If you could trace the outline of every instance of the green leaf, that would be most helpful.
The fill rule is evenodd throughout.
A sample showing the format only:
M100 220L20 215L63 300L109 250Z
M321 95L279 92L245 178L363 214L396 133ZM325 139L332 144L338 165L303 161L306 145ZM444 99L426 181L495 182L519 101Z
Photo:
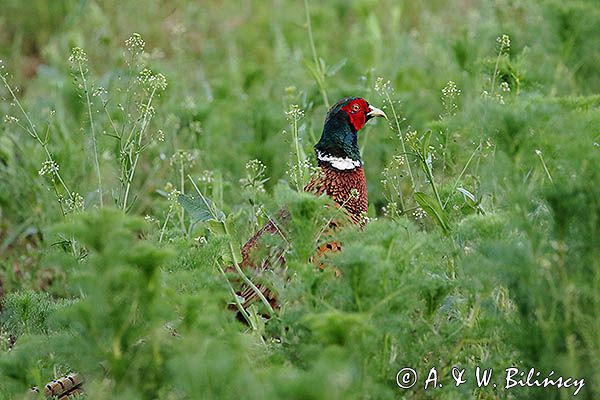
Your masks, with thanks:
M475 196L470 192L466 189L461 187L459 187L455 189L462 194L467 198L472 201L473 204L477 204L477 200Z
M320 70L323 74L327 69L327 66L325 61L324 59L319 57L319 62Z
M421 152L424 159L427 159L429 154L429 146L432 132L433 131L430 130L426 131L421 140L421 146L422 144Z
M216 208L211 200L204 196L198 197L194 197L183 194L179 194L178 201L185 210L189 213L192 224L199 222L215 221L222 222L225 220L225 214Z
M414 199L419 205L429 216L435 220L445 233L450 233L450 228L446 213L440 206L438 202L430 196L422 192L414 192Z
M333 66L329 67L325 75L329 77L330 77L336 74L341 68L345 66L347 62L347 58L342 58L338 63Z

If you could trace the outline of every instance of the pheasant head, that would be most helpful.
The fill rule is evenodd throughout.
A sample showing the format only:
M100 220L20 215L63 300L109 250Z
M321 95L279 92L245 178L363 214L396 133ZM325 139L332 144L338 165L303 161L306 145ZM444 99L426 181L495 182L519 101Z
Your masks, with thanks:
M374 117L383 117L387 118L383 111L371 105L362 98L343 98L336 103L329 111L326 116L321 138L318 143L314 147L320 164L325 163L338 170L352 170L363 165L357 141L358 133L364 126L368 120Z
M387 118L383 111L371 105L362 98L344 98L337 102L329 111L326 116L321 138L314 148L322 174L308 184L305 190L319 194L325 193L341 206L346 209L353 222L363 225L368 206L367 190L362 161L358 144L358 133L371 118L378 117Z

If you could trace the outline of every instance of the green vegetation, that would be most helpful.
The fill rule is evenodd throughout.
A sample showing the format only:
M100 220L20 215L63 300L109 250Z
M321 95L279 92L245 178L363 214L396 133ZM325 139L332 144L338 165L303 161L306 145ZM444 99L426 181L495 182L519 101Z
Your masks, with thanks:
M86 379L85 390L90 399L466 399L571 399L575 388L502 388L504 369L511 366L586 379L577 398L600 399L600 52L600 11L595 0L404 1L242 2L163 0L137 1L3 0L0 9L0 344L0 399L36 398L28 390L76 370ZM359 135L368 182L371 221L364 230L347 229L337 233L345 251L330 258L323 272L309 262L317 235L331 215L321 199L300 192L315 164L312 146L319 137L327 105L346 95L360 96L386 111L391 121L371 121ZM226 305L235 301L223 271L237 259L239 247L284 205L290 210L288 272L273 276L282 305L268 322L259 317L267 308L259 303L249 311L250 326L241 325ZM395 375L405 366L419 371L419 383L409 391L398 388ZM499 387L476 388L474 367L493 368ZM443 388L422 389L428 370L436 366ZM455 365L466 369L467 383L456 388L450 372Z

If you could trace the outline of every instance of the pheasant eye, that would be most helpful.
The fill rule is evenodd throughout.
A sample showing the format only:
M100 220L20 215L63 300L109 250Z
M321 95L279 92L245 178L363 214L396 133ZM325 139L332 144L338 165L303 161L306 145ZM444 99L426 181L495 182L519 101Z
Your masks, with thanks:
M359 104L358 103L354 103L351 108L351 111L354 113L359 112L361 108Z

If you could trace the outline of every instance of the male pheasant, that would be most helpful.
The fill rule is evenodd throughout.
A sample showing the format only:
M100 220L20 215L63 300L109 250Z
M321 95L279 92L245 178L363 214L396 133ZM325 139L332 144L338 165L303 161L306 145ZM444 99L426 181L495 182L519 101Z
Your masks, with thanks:
M376 117L387 117L383 111L370 105L363 98L349 97L340 100L327 112L320 141L314 146L320 170L303 189L318 196L325 194L330 197L348 218L350 222L361 226L365 224L368 205L367 188L360 151L357 142L357 135L369 119ZM281 227L290 216L285 209L278 214L277 221L272 219L241 248L242 260L239 266L244 273L249 276L256 288L243 284L236 293L241 305L245 309L259 298L257 288L274 308L277 304L276 297L264 280L266 273L285 266L285 246L273 246L269 247L264 242L270 236L280 236L285 240L285 235ZM339 242L326 242L316 248L316 258L329 251L338 251L342 248ZM329 229L337 228L337 222L330 222ZM231 303L230 308L234 311L237 306ZM235 268L231 267L227 271L234 272Z

